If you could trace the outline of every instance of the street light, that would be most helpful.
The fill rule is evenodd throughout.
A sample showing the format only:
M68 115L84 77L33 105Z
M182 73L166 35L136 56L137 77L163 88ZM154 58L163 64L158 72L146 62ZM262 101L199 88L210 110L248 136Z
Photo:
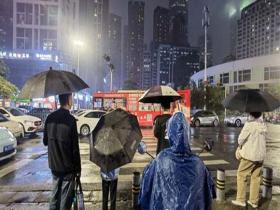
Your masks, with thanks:
M104 54L103 57L104 60L106 61L109 68L110 74L110 91L114 90L113 89L113 72L115 68L113 64L109 62L111 61L111 60L110 56L109 56L106 54Z
M204 66L204 85L205 83L204 88L204 93L205 91L204 99L205 103L204 108L205 111L206 109L206 92L207 76L207 35L208 27L210 26L209 11L207 6L204 6L203 14L204 16L202 20L202 25L204 29L205 35L205 46L204 59L205 57Z
M84 45L84 41L83 43L81 40L73 40L73 44L77 49L77 69L76 73L79 77L80 75L80 47L81 49ZM76 97L77 95L77 106L78 110L80 108L79 105L79 96L77 93Z
M82 40L74 40L73 43L75 47L76 45L77 49L77 74L79 77L80 65L80 47L81 49L84 45L84 42L80 41Z

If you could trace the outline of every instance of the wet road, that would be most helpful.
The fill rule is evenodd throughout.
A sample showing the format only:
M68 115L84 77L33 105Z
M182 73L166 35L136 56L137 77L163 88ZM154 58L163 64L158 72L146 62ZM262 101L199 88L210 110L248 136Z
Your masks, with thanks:
M47 183L51 182L51 174L48 168L47 153L46 147L43 146L42 141L42 134L39 134L39 136L33 139L24 139L18 146L18 151L13 160L10 160L0 163L0 185L8 183L14 185L45 182ZM216 157L205 157L204 160L219 161L213 166L209 166L209 170L216 170L220 159L229 162L221 168L232 170L236 169L238 164L234 157L234 153L237 143L237 138L241 129L237 128L220 127L216 128L208 127L202 127L200 128L192 128L192 140L196 145L201 146L203 142L206 138L211 138L215 143L212 152ZM88 143L87 137L80 140L83 143Z

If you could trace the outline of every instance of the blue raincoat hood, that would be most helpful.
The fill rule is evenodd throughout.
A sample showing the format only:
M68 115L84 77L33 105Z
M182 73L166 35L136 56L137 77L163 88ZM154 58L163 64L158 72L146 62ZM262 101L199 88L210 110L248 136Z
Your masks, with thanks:
M167 126L167 134L170 144L170 148L168 148L159 153L157 157L145 168L141 185L141 189L139 197L139 203L142 210L211 210L212 199L215 195L214 190L214 184L210 174L201 159L192 153L189 142L190 138L190 128L183 113L177 112L170 119Z
M177 112L169 119L167 127L167 134L172 152L177 153L185 154L187 155L191 155L191 151L189 143L190 137L190 129L189 125L186 121L184 114L181 112Z

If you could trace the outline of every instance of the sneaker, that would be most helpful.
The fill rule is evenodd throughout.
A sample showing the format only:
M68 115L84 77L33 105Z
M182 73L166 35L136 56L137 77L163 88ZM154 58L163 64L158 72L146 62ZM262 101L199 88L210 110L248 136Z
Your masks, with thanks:
M258 208L258 205L253 203L249 201L246 202L253 208Z
M236 200L232 200L232 204L237 206L246 207L246 203L244 202L243 202Z

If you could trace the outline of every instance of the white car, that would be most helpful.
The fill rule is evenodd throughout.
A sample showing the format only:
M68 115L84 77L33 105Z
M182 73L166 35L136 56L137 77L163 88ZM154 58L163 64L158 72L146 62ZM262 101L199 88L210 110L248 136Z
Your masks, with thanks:
M248 114L240 114L242 115L237 115L229 116L224 119L224 124L228 126L232 125L238 127L239 127L243 126L248 119Z
M11 120L6 117L2 114L0 114L0 127L3 127L8 129L16 138L20 138L24 137L24 131L22 125L17 122Z
M16 139L13 135L8 129L0 127L0 161L2 161L6 159L10 158L16 154L17 150L16 151L17 143Z
M0 107L0 113L2 114L11 120L15 121L21 124L24 130L24 133L27 134L34 134L39 130L41 129L42 124L41 119L33 116L27 115L20 111L19 109L15 108L6 108Z
M95 110L86 110L82 112L81 112L73 116L76 118L77 122L77 127L78 133L82 135L83 136L88 136L93 130L97 124L100 118L106 113L105 111Z

